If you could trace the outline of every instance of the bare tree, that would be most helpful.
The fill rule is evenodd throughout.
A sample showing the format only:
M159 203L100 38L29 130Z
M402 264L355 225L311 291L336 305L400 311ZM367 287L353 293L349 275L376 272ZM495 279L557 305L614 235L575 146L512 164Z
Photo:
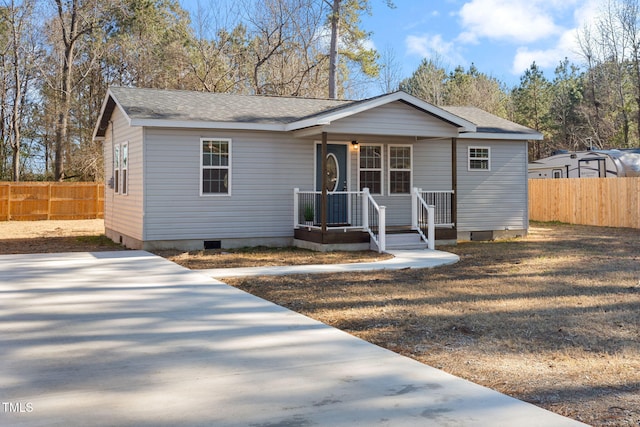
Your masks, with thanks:
M35 0L26 0L18 3L14 0L10 0L0 6L5 27L3 51L3 80L2 84L3 94L2 116L3 140L5 137L11 150L11 176L14 181L19 181L21 174L23 143L22 131L25 119L26 99L34 77L35 67L34 61L38 50L35 39L37 32L34 28L33 15Z
M395 50L391 46L387 46L381 53L381 73L379 81L379 86L383 93L390 93L398 90L400 85L402 72L401 70L401 66L397 58Z
M55 0L57 14L55 21L59 31L59 41L62 45L61 66L59 82L56 88L58 97L58 113L55 137L54 174L55 180L62 181L65 177L65 155L70 156L70 150L68 136L68 129L72 95L74 63L77 45L83 36L90 34L97 27L99 4L98 0L73 0L67 1Z

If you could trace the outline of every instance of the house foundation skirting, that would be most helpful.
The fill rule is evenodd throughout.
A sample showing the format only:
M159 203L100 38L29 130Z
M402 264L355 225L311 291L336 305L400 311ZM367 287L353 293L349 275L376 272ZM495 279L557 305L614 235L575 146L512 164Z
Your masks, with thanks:
M368 250L370 246L370 235L366 232L353 230L349 231L337 230L331 230L323 233L320 229L294 229L294 246L323 252L341 250L350 250L354 251L361 250Z
M122 245L129 249L135 249L137 250L144 249L144 242L140 240L116 231L105 227L105 236L112 240L114 242Z
M457 241L486 241L501 240L521 237L525 237L529 231L525 229L516 229L512 230L487 230L465 231L458 231L457 236Z
M172 249L183 250L187 251L219 248L226 249L263 246L270 247L288 247L293 245L293 237L267 237L245 238L210 238L190 239L168 240L153 240L143 241L123 234L107 228L104 233L109 239L130 249L139 249L151 251L155 250Z

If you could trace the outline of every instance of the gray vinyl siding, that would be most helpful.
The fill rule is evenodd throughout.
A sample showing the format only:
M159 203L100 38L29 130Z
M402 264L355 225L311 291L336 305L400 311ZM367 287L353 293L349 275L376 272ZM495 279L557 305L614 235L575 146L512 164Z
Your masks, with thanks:
M122 144L128 142L128 195L116 194L114 189L107 186L105 193L105 227L127 236L141 240L143 235L143 160L142 153L143 129L139 127L130 127L126 119L118 107L112 114L112 122L107 130L103 147L104 153L105 175L107 182L113 177L113 150L114 144Z
M194 130L148 129L145 133L146 185L145 240L214 239L276 237L291 237L293 233L293 189L310 190L314 188L315 154L315 141L296 139L283 133ZM203 137L232 139L231 195L200 196L200 141ZM414 142L413 184L426 190L451 190L451 141L447 140ZM375 196L378 203L387 207L387 224L392 225L410 225L411 197L407 195L389 196L386 187L383 196ZM357 153L348 145L350 189L357 189ZM404 144L407 140L397 139L383 144L385 152L384 172L386 184L388 176L388 144Z
M314 153L312 141L294 139L285 134L268 132L252 132L196 130L146 129L147 178L146 187L145 240L210 239L276 237L289 237L293 235L293 189L297 187L309 190L313 188ZM200 139L204 138L231 138L231 195L200 196Z
M528 207L527 180L527 143L523 141L478 141L458 140L457 160L458 166L458 231L465 231L516 230L527 229ZM468 146L491 147L491 171L467 171Z
M452 137L457 136L457 127L398 101L389 104L381 106L371 110L353 115L335 122L325 128L329 133L338 133L368 135L386 135L409 136L421 135L428 136L447 136Z

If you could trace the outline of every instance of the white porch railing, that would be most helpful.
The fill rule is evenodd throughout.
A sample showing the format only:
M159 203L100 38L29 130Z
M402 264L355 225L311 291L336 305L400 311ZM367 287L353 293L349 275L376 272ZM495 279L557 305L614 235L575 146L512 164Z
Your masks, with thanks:
M385 207L377 204L366 187L361 191L346 191L329 193L328 196L333 204L338 207L339 213L328 219L327 228L333 230L361 230L369 233L379 252L385 251L386 220ZM294 228L322 229L320 208L322 193L319 191L304 191L294 188L294 204L293 208Z
M450 228L454 226L453 216L454 190L436 191L425 191L418 188L414 188L413 193L414 200L412 204L413 209L412 216L414 220L412 224L413 229L417 227L417 210L418 205L416 197L418 194L426 204L434 206L434 223L436 227Z
M427 247L432 250L435 249L435 206L427 204L419 189L415 188L413 190L412 217L412 228L418 232L423 240L427 242Z
M363 216L364 220L363 227L369 234L378 249L380 254L386 250L386 207L377 204L371 195L368 188L363 188Z

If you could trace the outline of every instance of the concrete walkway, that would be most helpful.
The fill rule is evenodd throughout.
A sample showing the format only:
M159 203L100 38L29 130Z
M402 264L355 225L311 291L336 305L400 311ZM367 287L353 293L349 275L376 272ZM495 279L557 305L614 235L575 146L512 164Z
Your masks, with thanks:
M23 426L195 426L489 426L572 426L581 424L463 380L371 344L340 331L142 251L123 252L23 255L0 255L0 425Z
M399 250L387 252L395 256L393 258L376 262L337 264L311 265L303 265L268 267L225 268L197 270L203 273L216 278L250 276L327 273L384 270L397 270L411 268L429 268L456 263L459 259L458 255L436 250Z

